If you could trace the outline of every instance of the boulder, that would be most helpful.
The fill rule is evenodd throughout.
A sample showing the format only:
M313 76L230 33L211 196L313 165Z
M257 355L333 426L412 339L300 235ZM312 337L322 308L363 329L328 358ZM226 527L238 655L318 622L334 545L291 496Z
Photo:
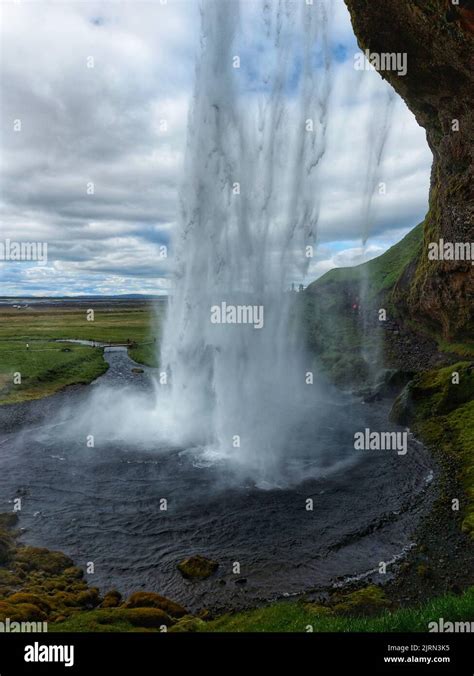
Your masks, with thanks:
M178 569L185 578L190 579L205 579L209 577L217 571L219 564L215 561L206 558L200 555L195 555L184 560L177 565Z
M188 611L184 607L169 599L156 593L150 592L135 592L130 597L125 605L128 608L157 608L165 612L175 618L180 618L186 616Z

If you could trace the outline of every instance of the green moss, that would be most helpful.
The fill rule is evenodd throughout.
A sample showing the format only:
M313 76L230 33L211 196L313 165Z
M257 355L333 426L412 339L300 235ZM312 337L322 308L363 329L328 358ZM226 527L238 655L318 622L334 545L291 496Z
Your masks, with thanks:
M16 525L18 517L13 513L0 513L0 566L10 562L14 551L14 544L15 534L11 529Z
M205 623L202 619L189 615L182 618L174 625L168 630L171 632L178 633L182 633L197 632L205 628Z
M416 570L417 574L420 578L425 579L431 577L432 573L432 572L431 568L426 564L422 563L417 566Z
M47 616L38 606L30 603L10 603L8 601L0 601L0 621L4 621L8 618L13 621L42 621L46 620Z
M114 621L104 621L101 610L77 612L68 617L60 616L54 622L49 624L49 630L56 632L94 632L109 633L143 631L143 629L138 629L122 618L116 617Z
M11 559L13 549L12 544L12 539L10 535L4 532L0 532L0 565L4 565L8 563Z
M17 525L18 521L18 516L16 512L9 513L0 513L0 530L11 530Z
M149 592L136 592L131 595L126 604L126 607L131 608L141 608L150 607L162 610L171 616L177 618L187 615L187 610L183 607L167 598L155 593Z
M280 602L252 610L225 615L200 626L199 631L214 632L379 632L427 632L428 623L441 617L448 618L452 621L474 621L474 586L459 596L448 594L417 607L392 611L386 608L379 609L376 615L369 617L362 617L343 614L314 612L304 604L296 602Z
M390 608L390 603L381 588L374 585L371 585L348 594L342 595L341 598L333 600L333 609L336 614L359 616L365 616L374 614L385 608Z
M6 601L10 604L30 604L35 606L39 608L43 613L47 614L51 611L51 606L44 596L43 597L36 594L27 593L21 592L17 592L7 597Z
M90 609L97 607L101 602L98 588L92 587L78 593L76 599L77 597L77 603L81 608L85 608Z
M356 381L361 384L365 383L369 375L369 368L367 363L360 355L347 353L334 357L323 355L322 362L333 383L339 386L343 386L350 382Z
M108 610L99 610L97 617L99 623L106 624L110 623L125 622L136 627L155 628L168 627L172 625L173 621L167 613L157 608L119 608Z
M334 611L331 607L318 604L314 603L304 603L303 606L304 610L310 613L318 616L327 617L334 615Z
M8 570L4 568L0 568L0 587L5 588L9 588L17 586L21 583L21 577L16 574L15 572Z
M216 562L199 555L195 555L179 563L177 567L184 577L191 579L204 579L212 575L217 569L219 564Z
M112 608L117 607L121 604L122 596L120 592L114 589L106 593L101 604L101 608Z
M58 591L53 595L51 597L51 602L55 609L59 609L63 610L69 607L77 607L79 604L76 595L72 593L65 591Z
M71 566L73 567L66 568L63 573L65 577L69 578L78 579L78 580L82 579L84 574L82 569L76 566Z
M450 465L445 467L447 472L455 471L459 482L464 491L462 502L462 529L474 539L474 370L470 362L460 362L447 367L418 374L397 399L391 413L392 420L412 426L414 430L425 442L439 450L439 457L442 464L449 462L454 463L454 468ZM459 374L459 384L453 384L453 373Z
M16 555L17 562L22 565L23 569L29 571L37 570L46 572L51 574L55 574L63 572L67 569L73 567L73 561L63 553L50 551L44 548L39 548L27 546L23 546L18 548Z

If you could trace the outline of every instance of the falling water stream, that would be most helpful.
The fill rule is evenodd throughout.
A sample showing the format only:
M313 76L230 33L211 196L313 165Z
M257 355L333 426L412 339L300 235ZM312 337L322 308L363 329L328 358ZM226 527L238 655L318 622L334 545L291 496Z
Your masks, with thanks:
M161 350L161 362L171 375L170 415L175 417L175 426L188 435L188 440L206 445L211 453L236 460L266 481L276 479L283 455L288 453L288 436L301 417L305 404L318 388L318 376L310 371L311 360L304 352L292 309L294 299L288 290L297 270L304 275L316 237L319 213L318 168L325 151L325 139L330 93L331 56L328 37L332 2L324 1L314 5L284 1L268 3L225 3L206 0L202 10L202 49L197 69L194 98L189 122L187 154L177 249L178 268ZM245 21L240 12L246 5L253 21L261 23L263 64L252 77L252 92L245 91L242 72L249 68L245 37L239 29ZM256 326L255 320L230 323L227 315L213 322L212 311L224 306L260 313L261 325Z

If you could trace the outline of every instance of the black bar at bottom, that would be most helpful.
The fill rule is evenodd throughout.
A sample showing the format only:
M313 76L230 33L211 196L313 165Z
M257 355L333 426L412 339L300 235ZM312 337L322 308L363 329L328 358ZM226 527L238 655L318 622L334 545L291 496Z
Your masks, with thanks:
M258 663L264 664L266 674L274 668L280 672L288 664L292 674L309 669L310 675L342 672L370 674L396 674L401 673L474 675L474 667L472 634L421 633L405 634L356 634L334 633L282 634L218 634L134 633L112 634L32 633L14 634L0 634L0 676L17 676L21 674L101 674L130 673L134 676L164 673L182 673L185 668L213 673L239 669L243 675L254 670ZM44 662L44 658L65 660Z

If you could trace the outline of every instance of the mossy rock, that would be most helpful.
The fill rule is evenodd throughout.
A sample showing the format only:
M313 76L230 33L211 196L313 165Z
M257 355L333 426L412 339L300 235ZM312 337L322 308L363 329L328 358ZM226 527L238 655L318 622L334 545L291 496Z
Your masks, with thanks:
M27 546L19 547L16 553L16 559L18 563L25 571L42 571L51 574L63 573L66 569L74 567L72 560L61 552L50 551L47 549Z
M47 615L51 610L51 606L48 600L43 596L36 594L21 592L17 592L7 597L6 601L10 604L29 604L33 605L37 607L43 612Z
M181 633L190 633L197 632L204 629L207 624L200 618L189 615L183 617L174 625L169 629L170 632Z
M198 615L199 619L203 620L207 622L212 620L213 618L214 620L214 614L210 609L206 608L203 608L199 610Z
M17 525L18 521L18 514L14 512L8 513L0 513L0 530L11 530Z
M354 382L363 383L367 381L369 376L369 369L368 365L363 358L358 355L342 354L331 361L327 359L325 364L330 378L336 385L343 386Z
M474 370L471 362L459 362L448 367L419 374L410 384L413 407L411 417L414 432L436 450L438 459L445 470L451 474L455 472L464 492L461 501L463 507L462 520L462 531L474 540ZM459 373L459 384L453 384L453 373Z
M65 591L58 591L50 597L52 606L57 609L61 609L75 607L79 607L80 603L77 594Z
M5 529L0 529L0 565L4 565L10 562L13 556L14 552L14 538L13 534L9 532Z
M360 616L372 615L378 613L382 610L390 607L390 602L385 595L381 588L374 585L369 586L361 589L341 596L335 599L336 601L333 607L335 613L343 615Z
M303 606L305 610L313 614L320 616L330 616L334 614L334 611L330 607L323 605L315 603L304 603Z
M411 382L404 387L404 388L397 398L395 400L392 406L389 416L390 421L398 425L405 426L411 424L414 415L415 407L412 395Z
M461 528L463 532L471 537L471 539L474 539L474 511L472 511L463 519ZM474 502L474 495L473 500Z
M209 577L217 571L219 564L212 560L206 558L200 555L195 555L184 560L177 565L178 569L185 578L190 579L205 579Z
M119 606L122 600L122 596L120 592L114 589L106 593L103 599L101 604L101 608L114 608Z
M173 619L165 612L157 608L119 608L104 612L98 611L100 614L101 622L108 623L127 622L136 627L153 628L159 628L163 626L169 627L174 624Z
M173 601L156 593L150 592L137 592L132 594L125 605L128 608L144 608L148 607L157 608L176 618L184 617L188 612L185 608Z
M12 613L16 611L13 605L9 604L5 601L4 600L0 600L0 621L4 622L7 618L12 618Z
M65 569L63 573L65 577L75 579L81 580L83 578L84 574L83 570L77 566L73 566Z
M76 597L78 606L85 609L92 609L97 607L101 603L101 599L99 593L99 589L95 587L91 587L84 591L79 592Z
M416 570L417 574L420 578L425 579L430 578L432 575L432 571L430 567L426 564L422 563L418 565Z
M65 580L53 578L55 579L45 580L42 585L46 590L51 592L54 591L65 591L67 586Z
M0 601L0 621L4 621L8 618L13 621L23 622L21 621L44 621L47 619L47 615L36 605L29 603L14 604L7 601Z
M21 584L21 577L14 572L10 570L4 568L0 568L0 586L5 586L12 587L17 586Z

